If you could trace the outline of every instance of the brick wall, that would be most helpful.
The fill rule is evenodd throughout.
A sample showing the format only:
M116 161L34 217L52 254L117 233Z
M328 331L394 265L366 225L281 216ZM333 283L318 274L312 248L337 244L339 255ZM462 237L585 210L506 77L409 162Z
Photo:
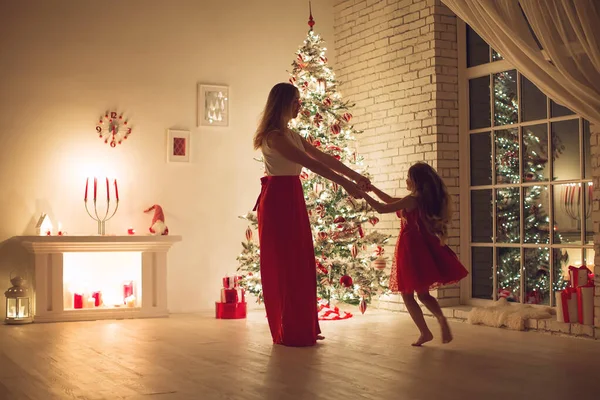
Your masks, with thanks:
M340 90L343 96L356 104L353 112L357 128L365 132L358 137L359 150L374 177L373 181L378 187L392 195L401 196L406 194L405 178L408 169L415 161L426 161L436 168L446 183L453 198L455 212L448 242L458 254L459 236L458 91L456 17L438 0L337 0L334 5L334 28L336 59L336 75L341 84ZM399 230L399 220L393 215L389 214L382 217L377 229L394 236L386 251L391 261L393 246ZM443 305L458 304L459 286L438 289L437 295ZM390 308L403 309L400 304Z

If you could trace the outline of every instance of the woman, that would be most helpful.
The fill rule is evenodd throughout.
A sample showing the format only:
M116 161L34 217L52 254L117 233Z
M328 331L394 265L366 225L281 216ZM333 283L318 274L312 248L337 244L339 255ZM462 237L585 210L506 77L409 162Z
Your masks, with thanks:
M271 89L261 120L254 137L254 148L262 150L266 174L261 180L262 184L261 193L257 201L262 289L268 321L274 343L289 346L313 346L318 339L322 339L318 322L316 295L316 269L312 235L299 175L304 167L340 185L352 196L360 197L360 187L342 175L354 180L366 189L370 184L369 180L349 168L334 158L318 150L299 135L288 129L288 122L297 116L300 108L299 92L296 87L288 83L279 83Z

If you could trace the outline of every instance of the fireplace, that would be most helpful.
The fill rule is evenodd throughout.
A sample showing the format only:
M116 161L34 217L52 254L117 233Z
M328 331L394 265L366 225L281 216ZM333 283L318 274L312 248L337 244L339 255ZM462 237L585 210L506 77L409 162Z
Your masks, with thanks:
M41 322L70 321L122 318L168 317L167 300L167 252L174 243L182 239L178 236L31 236L21 237L23 246L34 255L33 303L34 321Z

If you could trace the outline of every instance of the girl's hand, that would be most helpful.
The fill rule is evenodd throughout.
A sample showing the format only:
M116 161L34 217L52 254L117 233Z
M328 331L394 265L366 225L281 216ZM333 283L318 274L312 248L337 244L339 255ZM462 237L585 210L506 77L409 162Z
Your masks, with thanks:
M357 199L359 199L363 198L363 196L364 192L360 189L358 185L352 182L348 181L345 185L343 185L344 189L346 190L349 195Z

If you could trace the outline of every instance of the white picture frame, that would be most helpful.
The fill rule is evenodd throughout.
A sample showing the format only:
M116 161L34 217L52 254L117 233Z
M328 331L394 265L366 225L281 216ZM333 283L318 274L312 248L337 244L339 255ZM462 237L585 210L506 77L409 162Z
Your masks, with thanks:
M197 126L229 126L229 90L228 86L220 85L216 85L198 84L198 109Z
M181 163L189 163L191 159L191 141L190 143L191 136L189 130L167 129L167 162L172 163L178 162Z

